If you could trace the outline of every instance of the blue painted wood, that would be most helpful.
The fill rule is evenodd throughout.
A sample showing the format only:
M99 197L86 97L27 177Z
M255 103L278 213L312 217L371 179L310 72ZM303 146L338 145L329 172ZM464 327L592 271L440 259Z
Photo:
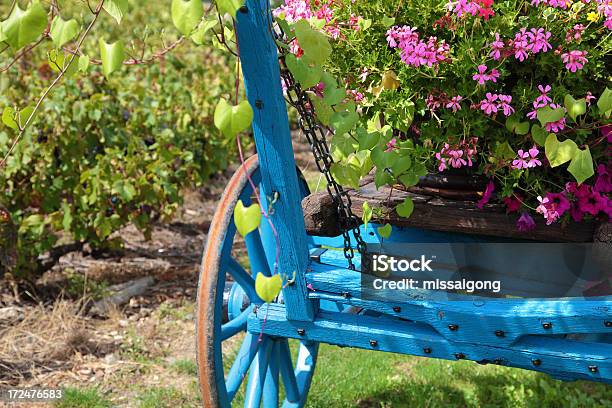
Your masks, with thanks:
M286 105L282 92L277 51L270 28L271 20L269 0L247 0L243 9L237 16L237 37L240 50L245 87L248 99L254 110L253 128L263 184L267 193L278 192L280 196L274 207L272 218L280 237L281 249L279 268L281 272L290 275L295 271L297 275L296 284L287 287L283 293L286 304L288 318L295 320L313 320L315 312L313 302L308 299L304 276L308 261L308 243L301 209L300 188L295 170Z
M312 271L307 274L307 281L314 290L309 295L314 298L333 300L428 324L449 340L463 342L487 342L504 345L510 344L521 336L528 334L540 335L565 334L612 333L612 328L605 326L605 321L612 317L612 297L581 299L513 299L467 298L470 300L423 300L407 291L390 291L385 301L361 299L361 273L345 269L314 263L310 266ZM450 330L448 325L459 325L459 330ZM500 330L504 332L504 336L500 337L494 333ZM551 323L550 329L544 328L544 323ZM401 307L401 312L395 312L394 307Z
M244 239L248 254L250 267L252 271L253 277L256 277L259 272L266 276L271 276L271 272L268 264L267 259L259 233L259 230L254 230L248 234Z
M289 345L287 339L279 339L279 359L280 371L285 389L286 399L288 402L295 403L300 401L300 398L298 386L294 371Z
M248 331L256 334L263 330L267 335L290 337L373 350L385 351L454 360L463 358L483 363L494 363L544 372L558 377L599 381L612 383L612 344L592 343L582 343L567 339L537 336L526 336L510 346L497 346L479 343L460 343L448 340L430 326L416 322L404 321L388 317L373 317L321 311L313 322L303 322L287 321L283 305L265 305L249 318ZM306 331L302 337L296 332L298 327ZM267 316L266 324L263 326L263 315ZM597 367L597 371L590 371L593 366ZM533 364L538 360L539 364Z
M269 338L263 337L257 354L251 365L249 372L249 378L245 395L244 408L260 408L262 398L265 379L273 343Z
M238 333L246 330L246 326L248 317L252 311L253 307L252 305L240 313L240 315L226 323L222 325L221 332L221 336L222 342L232 337Z
M274 340L265 379L263 397L263 408L278 408L279 402L279 368L280 350L278 341Z
M225 264L225 268L230 274L234 280L234 281L238 283L253 303L262 303L255 291L255 282L253 278L233 257L229 257Z
M229 401L233 400L235 395L243 381L248 371L250 366L256 355L259 349L260 345L258 340L259 336L258 334L247 334L238 352L227 376L224 380ZM219 371L223 373L223 369ZM229 406L229 403L224 406Z
M283 405L283 408L301 408L305 406L307 400L308 392L310 388L314 371L316 367L319 343L308 341L302 341L300 345L296 362L296 367L294 372L300 396L299 401L295 402L292 402L286 399Z

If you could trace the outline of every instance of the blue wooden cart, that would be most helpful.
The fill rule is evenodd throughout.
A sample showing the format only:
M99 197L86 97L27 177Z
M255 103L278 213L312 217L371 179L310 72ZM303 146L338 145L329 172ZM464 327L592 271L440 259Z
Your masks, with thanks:
M211 225L201 271L198 295L197 346L200 386L204 404L208 407L229 407L242 384L246 383L245 407L304 406L316 365L319 343L453 360L462 359L542 371L558 379L612 382L612 297L542 299L534 298L493 299L417 300L409 296L397 296L391 301L376 301L362 296L359 252L355 250L351 263L340 253L322 248L343 247L343 236L335 238L310 236L306 233L301 202L308 194L308 189L294 162L286 104L281 87L278 51L272 36L269 0L248 0L237 16L237 31L247 96L255 111L253 128L258 156L252 157L231 179L222 197ZM245 173L249 174L261 196L276 197L272 216L281 244L278 270L295 277L273 304L262 304L254 290L254 274L260 272L270 275L275 259L275 239L266 221L244 238L250 268L244 268L237 258L235 247L236 228L233 222L233 210L239 200L249 206L255 193ZM446 234L425 229L396 227L393 240L405 242L473 241L474 237L451 232ZM227 342L239 350L230 361L225 361L223 346ZM372 228L366 233L361 227L363 239L370 244L381 240ZM288 339L298 339L299 349L296 359L290 349ZM280 380L283 385L283 401L279 401Z

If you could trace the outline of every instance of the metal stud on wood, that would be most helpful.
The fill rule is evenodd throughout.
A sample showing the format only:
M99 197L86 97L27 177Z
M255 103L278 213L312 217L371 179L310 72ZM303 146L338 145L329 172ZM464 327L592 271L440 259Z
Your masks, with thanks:
M588 367L589 371L592 373L597 373L598 371L598 367L594 365L592 365Z
M297 334L301 336L304 336L305 334L305 329L301 328L297 329Z
M400 313L401 311L401 307L397 306L395 306L394 308L393 306L393 311L397 313Z
M452 324L448 325L449 330L453 331L457 331L459 328L459 326L455 324Z
M378 342L375 340L370 340L369 343L372 347L376 347L378 346Z
M432 350L430 347L425 347L423 350L424 353L427 354L431 354Z
M551 329L552 327L552 323L548 322L546 322L542 324L543 328L547 330Z
M495 335L498 337L505 337L505 332L501 330L497 330L496 332L495 330Z
M541 365L541 360L539 359L533 359L532 362L533 365L537 367Z

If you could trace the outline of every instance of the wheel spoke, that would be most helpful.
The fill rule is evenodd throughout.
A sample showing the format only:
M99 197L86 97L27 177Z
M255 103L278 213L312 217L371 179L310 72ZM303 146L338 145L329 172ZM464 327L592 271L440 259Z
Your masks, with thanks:
M247 334L228 374L226 378L226 387L229 400L231 401L240 387L253 360L260 346L258 336L253 334Z
M238 333L246 330L248 318L253 309L253 306L251 306L246 309L240 313L240 315L235 318L227 323L223 324L221 331L221 341L224 341L232 337Z
M278 342L274 341L266 375L264 384L263 405L264 408L278 408L279 398L279 366L280 346Z
M268 264L266 255L263 246L258 228L245 236L245 242L248 253L250 266L254 276L259 272L260 272L266 276L271 276L270 268Z
M257 357L252 361L245 398L244 408L259 408L261 401L263 392L263 388L267 369L273 343L266 337L264 337L261 343Z
M229 257L226 262L225 265L229 273L232 277L242 288L252 302L256 302L260 300L255 291L255 282L253 278L233 257Z
M286 399L290 402L298 402L300 398L296 377L294 371L288 340L286 339L281 339L278 341L279 347L279 367L285 389Z

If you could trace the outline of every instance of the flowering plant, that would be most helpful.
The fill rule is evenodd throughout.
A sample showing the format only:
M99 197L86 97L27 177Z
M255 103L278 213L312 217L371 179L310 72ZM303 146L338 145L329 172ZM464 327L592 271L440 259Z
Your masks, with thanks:
M612 0L534 0L530 2L481 0L415 0L407 2L344 0L286 0L273 14L290 26L307 25L330 38L331 49L320 76L311 76L320 67L302 52L312 44L302 44L299 33L290 45L296 61L288 65L300 83L311 90L313 104L322 123L336 131L330 145L335 162L332 171L338 181L356 187L360 178L375 168L375 184L414 186L424 174L460 169L485 176L490 182L477 205L482 208L493 198L505 203L508 212L518 214L517 229L528 230L535 227L534 217L544 217L547 224L592 218L606 219L612 215L612 161L610 157L612 96L609 84L612 19ZM337 81L347 88L344 97L329 103L331 93L337 92ZM305 75L294 69L300 62L310 66L309 84L304 83Z

